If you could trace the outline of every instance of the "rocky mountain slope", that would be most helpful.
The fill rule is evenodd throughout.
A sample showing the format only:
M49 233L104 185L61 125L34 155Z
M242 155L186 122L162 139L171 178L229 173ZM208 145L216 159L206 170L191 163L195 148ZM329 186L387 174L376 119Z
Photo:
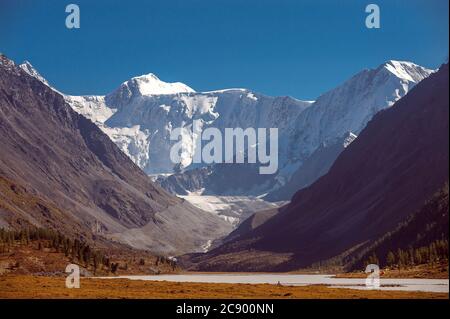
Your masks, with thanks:
M216 216L198 209L181 199L169 194L151 181L147 175L135 164L91 121L73 110L67 103L67 98L50 88L35 74L30 74L30 68L19 67L1 54L0 59L0 160L0 226L18 228L30 225L52 228L73 236L80 236L87 240L102 238L106 245L112 239L139 248L150 249L158 253L175 254L199 249L202 244L229 232L229 224ZM139 242L130 240L128 232L140 232Z

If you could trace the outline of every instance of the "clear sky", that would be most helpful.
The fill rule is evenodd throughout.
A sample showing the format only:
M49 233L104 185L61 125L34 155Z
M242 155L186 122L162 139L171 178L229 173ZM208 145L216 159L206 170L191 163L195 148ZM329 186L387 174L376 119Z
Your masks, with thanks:
M407 60L434 69L448 59L448 0L304 0L171 0L121 0L0 0L0 51L17 62L28 60L59 90L72 94L104 94L113 90L122 82L134 76L152 72L165 81L181 81L198 91L235 87L243 87L270 95L288 95L301 99L313 99L363 69L375 67L389 59ZM367 29L365 25L365 6L370 3L377 3L381 10L381 29ZM65 28L66 6L70 3L78 4L81 11L81 29L70 29Z

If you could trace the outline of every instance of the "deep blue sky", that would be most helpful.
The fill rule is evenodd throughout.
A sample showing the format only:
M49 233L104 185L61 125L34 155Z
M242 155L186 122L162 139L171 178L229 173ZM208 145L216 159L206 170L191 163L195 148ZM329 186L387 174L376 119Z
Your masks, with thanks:
M112 91L122 82L133 76L153 72L166 81L181 81L200 91L242 86L269 95L288 95L302 99L314 99L364 68L375 67L389 59L409 60L427 67L435 68L448 59L448 0L365 0L312 0L308 1L292 0L178 0L120 1L66 0L0 0L0 51L18 62L27 59L56 87L64 92L74 94L102 94ZM81 11L81 29L71 31L65 27L65 6L70 3L79 4ZM365 29L365 5L376 2L381 8L381 29Z

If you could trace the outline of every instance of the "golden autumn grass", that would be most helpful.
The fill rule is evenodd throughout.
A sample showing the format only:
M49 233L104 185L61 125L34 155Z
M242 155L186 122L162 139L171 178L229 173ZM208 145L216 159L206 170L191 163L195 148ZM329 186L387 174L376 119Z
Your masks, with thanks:
M280 286L265 284L221 284L187 283L164 282L121 279L107 279L82 278L80 289L65 289L65 277L57 277L4 275L0 277L0 298L4 299L39 298L74 298L101 299L110 298L115 299L119 298L180 299L219 299L223 298L230 299L353 299L367 298L372 299L386 298L393 299L425 298L442 299L448 299L448 293L403 292L399 291L369 291L335 288L330 288L323 286L308 286L304 287Z

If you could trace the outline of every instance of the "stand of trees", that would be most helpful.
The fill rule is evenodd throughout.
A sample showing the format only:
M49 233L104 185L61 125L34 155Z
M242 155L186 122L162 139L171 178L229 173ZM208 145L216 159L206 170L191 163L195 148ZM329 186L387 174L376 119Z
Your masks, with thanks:
M10 252L15 245L29 245L33 243L37 250L52 250L55 252L63 253L71 262L84 266L85 268L93 270L94 274L99 270L105 270L114 274L119 270L128 270L128 262L132 262L131 258L124 263L114 262L100 250L93 249L87 244L77 239L72 239L68 238L59 232L50 229L38 228L30 228L19 230L7 230L0 228L0 254ZM156 256L155 265L167 265L175 270L177 266L176 259L160 256ZM146 259L141 258L135 262L139 266L146 266Z
M87 268L91 267L95 273L99 268L104 267L113 272L109 258L104 255L101 251L91 249L91 247L77 239L73 240L64 236L60 233L49 229L37 228L26 228L28 229L16 230L10 230L0 229L0 253L9 252L14 245L22 244L26 245L37 241L37 250L52 249L56 252L64 253L72 262L76 262L83 265Z
M391 267L406 268L411 266L425 264L433 264L441 262L448 262L448 240L442 239L444 240L438 240L433 242L427 246L423 246L418 248L398 249L395 251L389 251L386 256L383 256L381 264L376 254L372 254L365 262L365 265L370 264L379 264L382 268L387 266Z

